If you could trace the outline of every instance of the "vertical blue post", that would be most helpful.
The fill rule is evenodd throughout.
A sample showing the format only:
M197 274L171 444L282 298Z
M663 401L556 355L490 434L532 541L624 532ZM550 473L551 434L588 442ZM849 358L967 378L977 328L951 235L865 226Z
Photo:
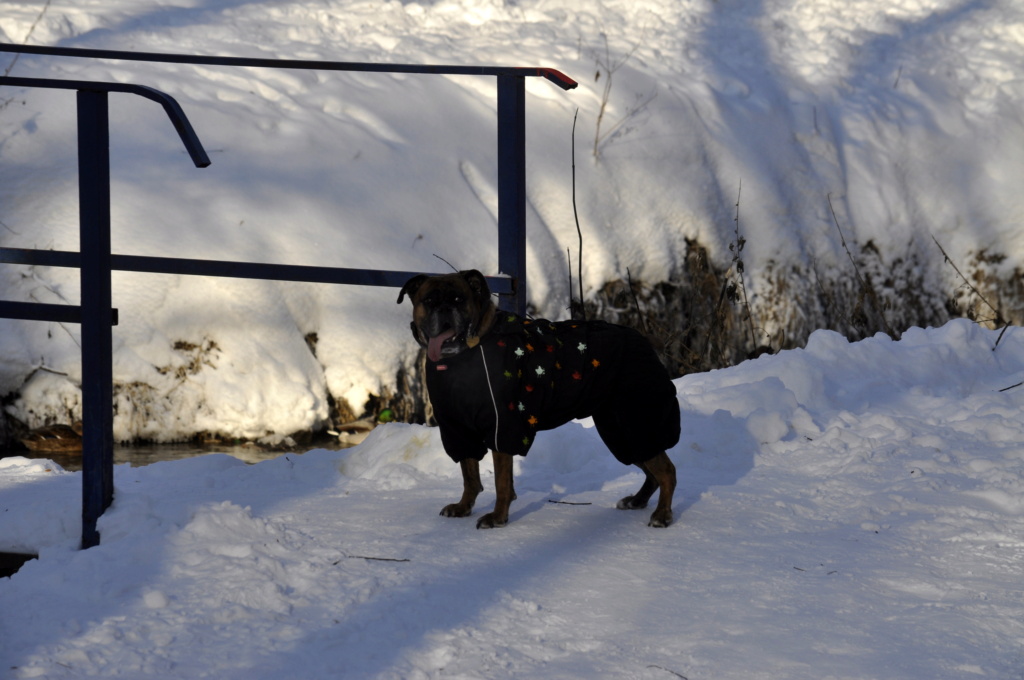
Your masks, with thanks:
M112 304L111 285L110 188L108 96L106 91L79 90L77 94L80 228L81 331L83 444L83 482L82 549L100 544L97 521L113 500Z
M514 291L513 296L500 299L499 308L525 315L527 298L526 283L526 181L525 158L525 80L524 76L498 75L498 190L499 272L513 277Z

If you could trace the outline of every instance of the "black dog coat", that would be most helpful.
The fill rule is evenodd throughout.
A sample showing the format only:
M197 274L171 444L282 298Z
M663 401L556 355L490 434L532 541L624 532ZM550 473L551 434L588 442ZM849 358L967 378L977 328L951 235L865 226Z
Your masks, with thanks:
M680 413L674 385L648 341L633 329L601 322L529 320L501 311L494 327L475 347L427 364L427 385L446 453L457 462L470 458L481 460L489 448L511 455L527 455L538 431L555 428L573 419L592 416L600 436L616 458L626 464L639 464L676 445L680 435Z

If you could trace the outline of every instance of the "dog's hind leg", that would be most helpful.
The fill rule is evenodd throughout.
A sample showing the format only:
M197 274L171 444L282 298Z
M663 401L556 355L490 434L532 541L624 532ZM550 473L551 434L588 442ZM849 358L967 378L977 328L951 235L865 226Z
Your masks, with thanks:
M651 497L656 490L660 490L658 505L651 518L648 526L657 527L668 527L673 521L672 508L672 501L676 484L676 473L674 465L665 453L661 453L653 458L638 465L645 472L645 479L641 488L633 495L622 498L617 504L617 509L641 509L646 508Z
M487 513L478 520L476 528L493 528L503 526L508 523L508 515L510 504L516 497L513 480L513 455L505 454L494 451L492 455L494 468L496 497L494 509L491 513Z
M655 479L660 490L658 504L650 519L648 526L655 527L667 527L673 522L672 504L676 483L676 472L675 467L665 452L663 452L642 464L647 474Z
M465 517L470 515L476 499L483 489L479 472L479 461L472 459L466 459L460 462L464 485L463 495L459 502L446 505L439 514L446 517Z

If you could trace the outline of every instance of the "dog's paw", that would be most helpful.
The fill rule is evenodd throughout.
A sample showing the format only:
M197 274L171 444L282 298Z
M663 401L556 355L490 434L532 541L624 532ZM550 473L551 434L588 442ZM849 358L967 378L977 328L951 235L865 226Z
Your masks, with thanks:
M670 526L673 521L673 515L670 509L665 511L657 510L652 515L648 524L649 527L664 528Z
M488 529L506 526L508 520L507 517L499 517L495 512L484 514L477 522L477 529Z
M466 506L460 503L454 503L445 506L439 514L444 517L468 517L472 512L472 506Z
M632 495L623 498L618 501L616 505L617 509L629 510L646 508L648 504L646 500L641 500Z

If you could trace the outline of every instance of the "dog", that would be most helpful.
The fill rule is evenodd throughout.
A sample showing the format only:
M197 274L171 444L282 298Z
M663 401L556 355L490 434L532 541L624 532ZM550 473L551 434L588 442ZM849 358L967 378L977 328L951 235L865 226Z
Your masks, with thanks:
M680 436L680 412L675 387L647 339L633 329L600 321L566 321L555 323L541 319L526 319L496 308L484 276L477 269L442 275L417 275L405 283L398 296L399 305L408 295L413 303L412 335L426 351L426 385L446 453L462 467L463 491L460 501L445 506L440 514L446 517L469 517L482 489L478 463L491 449L495 477L496 499L493 511L479 518L476 528L492 528L507 525L510 504L516 497L513 480L513 455L526 455L538 431L555 428L571 420L592 416L600 437L620 463L638 465L646 475L640 490L616 503L619 509L644 509L655 491L659 491L658 504L650 518L649 527L667 527L673 522L672 503L677 473L665 450L677 444Z

